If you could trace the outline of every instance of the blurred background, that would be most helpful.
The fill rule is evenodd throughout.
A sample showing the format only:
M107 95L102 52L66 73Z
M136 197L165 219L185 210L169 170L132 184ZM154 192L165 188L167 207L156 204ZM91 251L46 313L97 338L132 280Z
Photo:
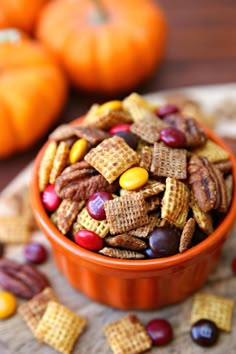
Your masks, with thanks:
M205 85L236 82L236 2L233 0L173 0L169 1L165 0L153 0L161 6L165 14L168 24L168 37L164 57L158 69L156 69L152 75L140 85L134 88L135 91L144 94L162 90L195 85ZM93 102L101 103L112 98L123 98L127 93L117 95L93 94L88 94L70 87L69 90L69 96L62 112L51 129L57 125L64 122L68 122L86 112ZM44 134L43 138L25 151L6 158L0 161L0 191L9 183L11 179L32 161L43 142L46 140L49 130ZM1 77L1 64L0 66L0 79ZM140 1L135 1L136 5Z

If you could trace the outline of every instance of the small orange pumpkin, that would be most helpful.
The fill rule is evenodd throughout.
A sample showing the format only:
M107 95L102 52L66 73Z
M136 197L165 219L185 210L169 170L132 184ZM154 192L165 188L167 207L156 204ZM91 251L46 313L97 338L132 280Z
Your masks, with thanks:
M0 143L0 158L6 157L15 152L26 149L45 133L53 123L62 109L66 98L67 84L63 74L43 47L35 41L29 39L16 30L2 30L0 33Z
M28 32L32 30L38 16L38 14L42 6L50 0L0 0L0 28L15 27Z
M38 22L37 33L38 38L57 56L67 72L72 82L79 88L91 91L112 94L131 90L150 75L160 62L163 55L166 39L167 27L164 14L153 0L82 0L54 0L44 7Z

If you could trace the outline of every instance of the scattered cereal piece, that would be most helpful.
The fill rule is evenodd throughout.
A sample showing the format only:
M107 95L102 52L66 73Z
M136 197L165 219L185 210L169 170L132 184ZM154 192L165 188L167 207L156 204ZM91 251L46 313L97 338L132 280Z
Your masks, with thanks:
M152 344L152 341L145 329L135 314L129 314L121 319L106 326L103 330L109 344L114 354L135 354L142 353L151 348Z
M85 206L79 214L77 219L79 223L80 224L86 229L94 232L102 238L103 238L108 234L109 230L109 225L107 221L105 220L98 221L91 217L88 212L86 207Z
M180 239L179 252L181 253L187 250L190 246L191 242L195 229L195 220L192 218L190 218L186 223L182 232Z
M138 121L142 119L147 116L150 112L153 112L156 107L155 107L146 100L140 95L136 93L131 93L130 95L126 97L123 101L123 106L126 111L129 112L132 117L134 122Z
M50 301L44 314L35 331L35 335L38 340L43 342L49 345L59 352L65 354L70 354L77 338L82 332L87 322L85 318L79 316L75 313L70 310L66 307L54 301Z
M146 238L149 234L155 228L157 220L156 217L152 216L149 216L149 220L148 224L145 225L129 231L128 234L138 237L142 238Z
M102 174L106 180L110 183L114 182L123 172L137 163L139 159L137 153L125 143L124 139L117 136L113 137L105 140L96 147L90 150L88 154L86 154L84 159L98 171Z
M148 171L150 171L151 162L152 160L153 148L150 146L146 146L148 145L142 147L140 154L140 167L142 167L146 169Z
M15 244L20 243L28 243L30 239L31 233L30 235L30 230L26 220L25 220L23 216L19 215L3 215L5 216L0 216L0 242L3 243Z
M148 116L145 117L133 123L130 128L130 131L145 141L151 144L156 143L159 139L159 133L162 129L166 127L167 125L153 113L149 113Z
M223 297L218 296L204 293L199 293L194 296L194 299L191 316L191 325L201 319L207 319L212 321L216 324L219 329L226 331L231 331L231 320L234 303L234 301L230 299Z
M56 179L61 173L64 169L66 167L69 155L69 148L67 143L63 141L61 141L58 146L57 149L50 174L49 181L50 184L54 184Z
M157 181L154 181L150 182L150 181L141 188L136 191L142 194L144 198L147 198L152 196L157 195L163 191L164 191L165 187L165 184Z
M8 204L13 210L14 212L15 213L19 215L24 219L30 230L34 230L38 228L37 225L36 221L34 217L30 201L29 190L29 186L24 184L12 194L8 196L3 198L4 203Z
M162 200L162 204L161 217L176 225L177 227L182 228L184 227L187 217L189 207L189 203L190 193L186 185L183 183L173 178L168 177L166 180L166 189Z
M69 139L75 136L75 128L73 125L67 124L61 124L63 125L59 125L49 136L49 139L53 140L58 141Z
M78 202L65 199L64 199L57 210L57 225L59 230L64 234L66 234L69 230L76 218L78 214L82 209L85 203L84 201L80 201Z
M229 156L228 152L212 141L213 140L208 139L206 143L202 146L196 149L192 150L193 153L199 156L202 156L207 157L210 162L215 163L220 162L225 160L229 160Z
M34 334L39 323L47 308L49 302L52 301L58 302L57 296L55 294L51 288L47 287L40 293L27 302L23 304L19 307L18 311L21 316L31 330L33 334Z
M192 193L191 192L191 196L190 207L192 208L193 216L196 222L200 228L201 229L208 235L212 233L213 231L213 222L211 214L209 212L205 212L200 209Z
M156 176L173 177L177 179L185 179L187 176L187 151L184 149L175 149L165 146L160 143L155 143L154 148L151 166L151 172Z
M75 130L77 136L85 139L92 144L96 145L105 139L110 137L110 134L100 129L94 127L76 126L75 127L74 126Z
M56 155L57 149L57 143L54 141L50 141L47 146L44 152L43 157L40 164L39 171L39 188L42 192L49 182L50 175L52 167L53 167L54 159Z
M118 198L105 202L104 206L107 220L109 224L111 234L119 234L136 228L144 225L148 223L149 219L148 218L145 201L142 195L138 193L130 193Z
M132 122L132 118L130 114L129 113L122 110L109 110L105 112L101 112L101 113L97 110L92 113L93 112L88 112L83 122L83 126L91 127L95 127L101 129L108 130L114 126L118 124L123 124L130 123Z

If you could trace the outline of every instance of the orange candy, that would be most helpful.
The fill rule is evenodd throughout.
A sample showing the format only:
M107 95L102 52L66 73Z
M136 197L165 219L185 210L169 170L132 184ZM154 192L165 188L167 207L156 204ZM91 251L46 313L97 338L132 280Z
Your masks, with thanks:
M0 319L4 319L9 317L13 315L15 313L17 306L17 304L16 297L12 294L6 291L1 291L0 294Z

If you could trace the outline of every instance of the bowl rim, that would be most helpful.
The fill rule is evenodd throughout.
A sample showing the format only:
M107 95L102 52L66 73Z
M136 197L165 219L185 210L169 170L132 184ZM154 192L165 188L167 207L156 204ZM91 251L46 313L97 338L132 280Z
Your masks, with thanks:
M223 142L221 138L216 135L210 129L200 122L200 124L206 133L208 137L228 152L232 163L232 171L234 186L231 205L227 214L218 227L204 240L182 253L175 254L175 255L163 258L158 258L139 260L128 260L112 258L104 256L81 247L61 233L51 221L43 206L41 199L41 195L38 186L38 169L44 151L49 142L48 140L39 151L34 161L30 184L30 197L31 203L35 217L40 229L44 232L51 243L57 244L68 251L70 255L75 256L99 266L103 266L107 268L116 268L122 270L135 270L146 271L166 269L175 266L180 266L213 248L221 241L225 239L236 218L236 159L228 146ZM84 116L81 116L72 121L70 124L82 124Z

